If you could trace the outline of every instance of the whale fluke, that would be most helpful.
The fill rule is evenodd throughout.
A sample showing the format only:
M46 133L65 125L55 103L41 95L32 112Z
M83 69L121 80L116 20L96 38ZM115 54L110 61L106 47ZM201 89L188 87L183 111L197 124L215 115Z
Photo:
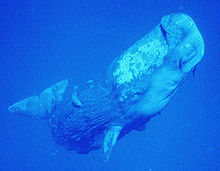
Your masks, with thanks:
M19 115L21 115L33 118L42 119L47 119L50 115L52 111L54 104L60 102L62 99L64 93L68 85L68 80L64 80L55 84L41 92L40 95L36 96L31 96L11 105L8 109L9 111Z
M111 154L113 148L115 144L122 129L122 127L120 126L112 126L107 132L105 136L104 141L103 147L105 160L107 162Z

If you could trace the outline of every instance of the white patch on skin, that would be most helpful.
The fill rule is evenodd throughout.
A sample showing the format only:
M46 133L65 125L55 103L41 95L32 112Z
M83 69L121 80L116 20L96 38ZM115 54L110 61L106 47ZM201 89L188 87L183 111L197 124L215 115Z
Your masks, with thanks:
M137 44L135 49L137 49L136 51L132 53L132 50L129 50L123 54L118 62L118 66L113 74L113 75L116 79L117 84L120 85L127 83L129 83L134 79L140 78L143 74L151 74L154 69L154 67L158 67L162 65L164 57L167 53L168 48L167 47L165 43L156 39L144 44Z

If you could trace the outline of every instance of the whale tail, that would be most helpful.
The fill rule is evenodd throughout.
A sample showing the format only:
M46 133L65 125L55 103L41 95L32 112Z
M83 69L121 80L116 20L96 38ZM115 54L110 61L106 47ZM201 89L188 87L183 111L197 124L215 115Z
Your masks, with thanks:
M21 115L28 117L40 119L47 119L51 116L52 110L55 104L59 103L62 99L65 91L68 85L68 80L64 80L55 84L44 90L37 96L31 96L15 103L9 107L8 108L9 111L16 114Z

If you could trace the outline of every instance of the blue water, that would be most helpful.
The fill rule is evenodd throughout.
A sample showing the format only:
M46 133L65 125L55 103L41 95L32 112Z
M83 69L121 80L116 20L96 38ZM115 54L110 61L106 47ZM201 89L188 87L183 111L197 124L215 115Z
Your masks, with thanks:
M220 51L219 38L220 22L219 5L217 1L182 0L122 1L73 1L69 0L64 1L10 0L0 2L0 103L0 170L5 171L10 170L48 170L119 171L196 170L220 170L220 61L219 57ZM110 62L157 25L160 21L161 17L172 12L184 12L191 16L195 21L205 41L205 55L203 60L199 65L196 71L195 78L191 76L180 88L161 115L154 118L147 125L146 132L132 132L117 143L107 164L103 162L102 151L96 151L86 155L81 155L65 150L54 142L46 121L30 119L14 115L7 111L7 107L17 101L34 94L38 93L45 88L61 80L67 78L74 84L79 86L86 81L94 77L106 68Z

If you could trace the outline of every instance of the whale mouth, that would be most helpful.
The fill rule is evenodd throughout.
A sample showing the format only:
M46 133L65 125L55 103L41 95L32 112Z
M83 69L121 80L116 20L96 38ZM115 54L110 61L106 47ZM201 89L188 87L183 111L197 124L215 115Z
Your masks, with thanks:
M163 101L169 98L175 93L178 86L172 90L168 95L161 100L162 101Z

